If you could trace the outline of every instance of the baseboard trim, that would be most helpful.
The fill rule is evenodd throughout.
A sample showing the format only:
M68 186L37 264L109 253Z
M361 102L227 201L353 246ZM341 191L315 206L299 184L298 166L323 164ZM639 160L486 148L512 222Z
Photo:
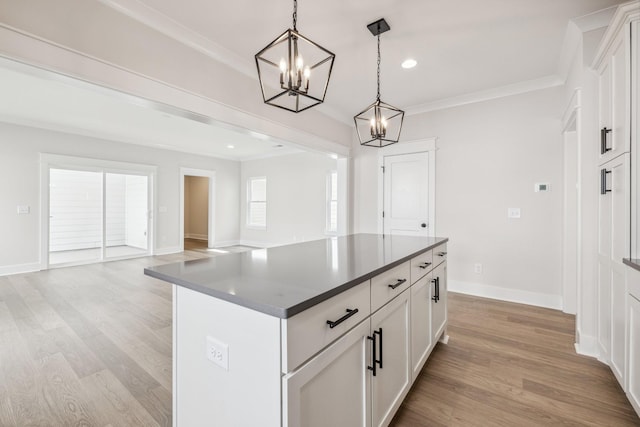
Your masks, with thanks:
M472 283L448 279L448 291L505 301L525 304L535 306L560 310L562 309L562 297L558 295L554 295L538 293L527 291L511 289L478 283Z
M34 272L41 270L41 263L28 263L26 264L13 265L5 266L0 266L0 276L4 276L9 275Z
M599 359L599 352L596 337L590 336L586 336L582 334L579 334L579 342L575 342L575 349L576 353L582 355L591 357Z
M182 249L178 246L179 247L174 247L156 248L156 249L153 255L166 255L183 252L182 251Z
M208 235L198 234L185 233L185 238L196 240L208 241Z
M228 240L226 241L216 241L213 246L215 248L220 248L230 246L240 245L241 244L239 240Z

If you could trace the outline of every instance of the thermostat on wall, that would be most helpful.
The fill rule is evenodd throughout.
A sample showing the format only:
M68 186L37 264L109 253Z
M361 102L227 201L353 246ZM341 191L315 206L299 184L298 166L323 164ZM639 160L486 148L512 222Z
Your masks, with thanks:
M534 189L535 192L543 192L550 191L550 184L546 183L536 183Z

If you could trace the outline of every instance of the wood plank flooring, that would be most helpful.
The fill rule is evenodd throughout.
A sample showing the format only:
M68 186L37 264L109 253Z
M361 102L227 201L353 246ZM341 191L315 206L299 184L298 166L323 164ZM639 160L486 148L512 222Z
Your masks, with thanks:
M144 276L142 271L145 266L218 255L196 246L180 254L57 269L35 273L0 277L0 426L169 426L171 422L171 288L169 284ZM449 344L437 346L393 422L393 426L520 426L560 425L640 426L640 422L608 368L593 359L577 356L573 349L574 318L556 311L452 294L449 299Z
M577 355L574 349L575 317L558 311L456 294L449 294L449 344L438 344L391 424L396 427L416 426L640 426L640 421L608 367L591 358Z

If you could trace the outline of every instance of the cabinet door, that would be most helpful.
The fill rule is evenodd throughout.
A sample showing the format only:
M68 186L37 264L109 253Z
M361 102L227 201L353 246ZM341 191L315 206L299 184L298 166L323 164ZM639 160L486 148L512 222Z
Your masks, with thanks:
M605 169L610 172L609 188L610 192L606 193L611 197L610 207L611 211L610 218L611 259L616 262L622 264L622 259L630 257L630 245L629 241L630 235L629 229L630 221L630 202L631 196L630 191L629 154L626 153L617 157L605 165Z
M611 150L606 154L613 158L624 152L629 152L629 136L628 132L629 126L630 113L628 108L630 100L629 95L631 90L628 83L629 69L629 64L627 61L627 51L630 40L626 40L627 35L626 31L622 31L619 36L614 42L611 59L611 114L612 125L611 142Z
M372 426L387 426L390 422L410 387L411 383L410 347L410 320L409 291L404 291L397 297L384 306L372 316L371 321L372 333L377 335L377 343L376 359L380 361L376 369L376 375L372 377L371 393L372 397Z
M613 262L611 266L611 299L612 306L611 313L611 353L610 358L611 362L610 366L622 388L626 390L625 377L625 358L626 354L625 349L626 330L627 294L625 275L626 266Z
M431 294L430 289L432 277L429 273L417 281L411 288L411 353L412 375L412 381L414 381L422 368L427 359L432 347L431 316Z
M441 337L446 325L447 319L447 263L445 262L437 267L432 273L432 279L430 282L431 296L430 300L431 304L432 326L432 342L435 344Z
M347 427L370 426L370 384L371 376L367 368L370 362L370 345L367 337L370 331L370 321L365 320L295 372L283 377L283 394L285 398L283 410L284 426L303 426L307 427L342 426Z
M629 359L628 374L628 390L627 394L636 411L640 414L640 301L629 293L629 308L628 312L629 330L629 344L628 355Z
M601 131L605 128L610 131L612 126L611 115L611 72L610 59L603 63L603 64L599 71L599 128ZM597 148L599 153L599 160L598 164L604 163L605 159L609 157L609 152L604 153L602 138L606 137L608 140L605 146L611 147L611 132L609 132L605 135L601 134L599 140L599 147Z
M600 355L599 359L605 363L609 363L610 358L611 336L611 263L609 258L598 255L598 283L597 290L598 312L598 343Z

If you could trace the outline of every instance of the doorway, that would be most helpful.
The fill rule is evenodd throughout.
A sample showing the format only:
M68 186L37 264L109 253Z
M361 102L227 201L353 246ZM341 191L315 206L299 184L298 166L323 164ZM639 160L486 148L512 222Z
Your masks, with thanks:
M86 167L78 164L74 166L48 165L45 170L48 189L46 250L46 267L56 267L65 266L150 255L150 195L151 175L144 173L131 171L113 170L97 167Z
M213 248L215 244L215 171L186 168L181 168L180 192L181 196L180 221L180 234L181 250L190 249L202 249Z
M382 148L379 153L379 163L381 172L378 184L379 192L379 204L381 211L379 223L379 232L386 234L424 236L435 236L435 138L427 140L408 142L398 146L394 145Z

